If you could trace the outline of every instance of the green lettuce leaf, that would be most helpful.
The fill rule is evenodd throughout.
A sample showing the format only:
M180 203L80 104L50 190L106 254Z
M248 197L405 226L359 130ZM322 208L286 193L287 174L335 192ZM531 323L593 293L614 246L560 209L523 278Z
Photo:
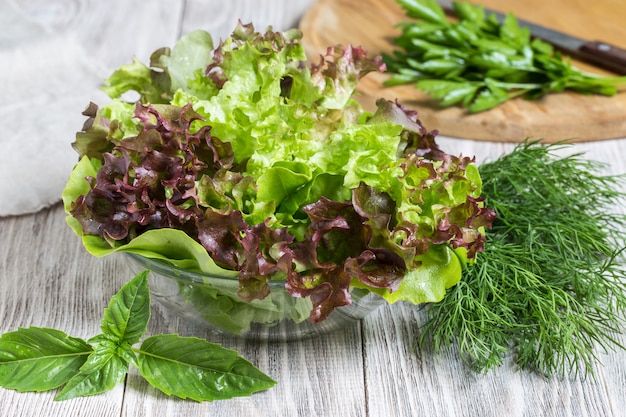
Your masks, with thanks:
M174 92L179 89L184 89L188 88L202 71L212 62L213 56L213 41L211 35L205 31L199 30L195 30L182 37L176 44L170 53L167 48L157 51L153 56L152 60L157 62L157 67L163 69L169 76L171 81L170 86L170 90Z
M408 271L397 289L392 292L387 290L379 294L391 304L401 300L416 304L435 302L441 301L444 297L447 289L455 285L461 280L464 263L457 253L446 246L434 246L417 258L423 264L419 267Z

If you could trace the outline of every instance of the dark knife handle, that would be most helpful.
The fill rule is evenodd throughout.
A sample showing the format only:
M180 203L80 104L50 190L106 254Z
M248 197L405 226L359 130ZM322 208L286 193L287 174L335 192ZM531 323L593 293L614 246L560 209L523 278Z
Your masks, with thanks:
M587 61L605 69L621 75L626 75L626 50L602 41L591 41L582 45L579 49L581 55L580 59Z

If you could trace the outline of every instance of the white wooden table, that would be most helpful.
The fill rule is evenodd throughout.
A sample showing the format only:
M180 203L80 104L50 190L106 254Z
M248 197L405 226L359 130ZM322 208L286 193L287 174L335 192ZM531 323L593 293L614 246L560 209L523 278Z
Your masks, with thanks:
M0 388L0 417L36 416L238 416L364 416L379 417L414 416L626 416L626 351L599 353L602 364L596 365L596 379L551 380L516 370L510 363L483 376L471 372L453 350L440 355L426 354L419 359L412 346L419 333L421 311L408 305L384 306L355 327L319 339L274 344L221 340L167 314L155 304L148 333L176 333L209 338L237 351L279 382L276 388L245 398L203 404L169 398L152 388L133 370L122 384L106 394L54 403L55 393L20 393ZM34 213L0 218L0 333L32 325L61 329L74 336L88 338L98 332L101 315L109 299L132 275L124 260L116 256L100 259L89 256L65 222L62 207L58 204ZM227 36L240 18L261 28L271 25L278 31L295 26L311 0L190 0L108 1L54 0L40 1L0 0L0 5L16 10L44 27L48 35L62 34L64 39L74 39L106 73L129 60L134 53L145 62L153 49L172 44L180 34L202 27L218 38ZM589 158L608 163L607 173L623 173L626 156L626 139L577 144L576 150L586 150ZM477 155L478 162L493 158L513 148L511 144L478 142L440 137L440 144L447 152ZM0 62L0 76L10 69L10 63ZM38 120L35 116L28 127L36 131ZM78 125L74 131L66 131L68 146ZM3 135L8 121L0 119ZM28 91L28 84L11 87ZM626 336L619 339L626 346Z

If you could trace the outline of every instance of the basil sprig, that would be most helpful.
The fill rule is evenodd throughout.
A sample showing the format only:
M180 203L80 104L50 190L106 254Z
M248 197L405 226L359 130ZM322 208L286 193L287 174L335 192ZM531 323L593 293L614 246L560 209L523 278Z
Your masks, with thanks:
M97 394L111 389L125 377L131 364L136 366L143 377L154 387L169 395L200 401L209 401L250 395L256 392L271 388L276 382L233 351L202 339L168 334L152 336L145 339L139 348L133 347L145 333L150 316L150 298L148 284L148 271L144 271L123 286L117 294L113 296L104 312L101 328L102 333L87 341L67 335L59 330L37 327L22 328L0 336L0 386L19 391L46 391L62 387L55 400L65 400L77 397Z

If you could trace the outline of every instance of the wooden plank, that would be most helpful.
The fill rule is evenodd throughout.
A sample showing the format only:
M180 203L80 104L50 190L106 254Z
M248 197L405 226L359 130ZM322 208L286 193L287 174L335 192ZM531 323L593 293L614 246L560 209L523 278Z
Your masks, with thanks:
M530 137L550 142L565 140L586 141L626 137L626 91L614 97L580 95L568 92L550 95L538 101L515 99L486 112L471 114L458 107L442 108L433 100L410 85L391 87L381 86L389 75L377 73L366 76L358 88L363 93L362 104L373 110L375 99L382 97L392 100L398 99L404 104L418 111L420 118L427 128L434 129L447 136L488 141L521 142ZM373 55L393 51L391 39L401 33L395 25L408 19L396 1L376 0L318 0L305 15L300 25L304 33L304 43L310 57L315 58L325 51L327 46L338 44L361 46ZM480 4L505 11L514 10L517 16L570 32L574 30L578 36L588 36L623 45L626 34L626 4L607 0L598 0L591 9L583 1L548 1L536 0L515 4L503 3L496 0L484 0ZM582 65L585 70L593 70L590 66ZM548 10L559 10L555 14ZM590 9L594 18L589 17Z
M64 221L64 214L59 206L30 216L3 218L0 225L0 292L2 299L0 303L0 334L13 331L20 327L38 326L56 328L76 337L87 338L98 334L103 310L110 297L120 285L124 277L107 274L106 264L86 254L78 238L74 237ZM49 416L77 415L94 416L119 416L123 398L123 385L121 384L112 391L100 396L62 402L53 401L57 391L46 393L18 393L4 389L0 391L0 416L31 416L37 413Z
M424 312L406 303L384 308L367 318L364 332L369 416L411 416L423 414L442 416L518 416L522 417L553 416L620 415L614 407L611 400L617 391L607 391L603 381L606 368L596 367L598 381L575 379L549 379L523 371L518 372L509 356L503 366L485 374L477 374L469 369L454 350L443 352L437 355L428 350L418 356L412 343L420 336L419 326L425 318ZM624 375L623 365L618 374Z
M2 416L21 417L56 416L120 417L120 400L123 395L123 387L121 384L113 390L95 397L84 397L63 402L53 401L57 392L37 393L19 393L11 391L5 392L0 392L0 412Z
M321 338L283 343L251 342L215 336L207 333L201 329L179 320L171 320L156 304L154 308L157 316L153 321L159 324L151 326L150 331L160 333L165 331L205 338L212 342L220 343L227 348L234 349L276 380L278 384L269 390L247 397L209 403L180 402L169 398L147 385L134 371L129 378L124 404L123 415L142 416L163 415L191 416L204 415L253 417L257 416L318 415L365 416L365 392L363 384L363 367L360 330L358 326Z
M599 355L603 365L599 370L600 375L599 382L603 384L607 394L608 399L607 401L610 406L612 411L612 415L617 416L623 415L626 411L626 395L623 395L626 384L626 373L624 369L626 361L626 355L617 352L610 352ZM626 346L626 333L616 335L616 339L624 346Z

